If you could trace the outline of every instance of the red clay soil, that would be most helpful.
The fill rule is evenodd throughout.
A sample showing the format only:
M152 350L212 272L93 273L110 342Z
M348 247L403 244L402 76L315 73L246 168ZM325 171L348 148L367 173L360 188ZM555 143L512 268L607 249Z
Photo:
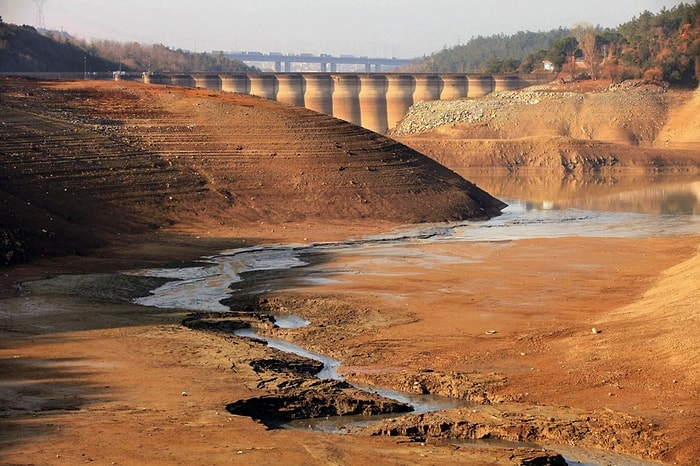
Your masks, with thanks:
M181 265L222 250L248 245L338 240L386 231L400 224L492 215L502 204L438 164L391 140L325 116L252 97L121 82L48 82L7 80L2 82L0 195L1 221L13 264L0 271L0 462L4 464L369 464L556 464L557 457L541 451L503 447L485 449L443 443L445 433L473 429L472 433L600 448L666 464L700 464L700 358L696 329L700 305L698 235L674 238L567 238L413 246L418 254L453 258L439 268L423 268L407 257L388 263L350 254L323 258L330 270L358 270L333 283L299 287L291 276L284 289L265 295L267 306L280 306L313 321L307 329L268 331L342 359L347 377L407 389L469 398L478 403L471 409L389 422L374 432L347 436L289 430L269 430L249 418L226 413L227 403L268 395L299 380L288 375L254 370L253 362L273 357L264 346L231 336L182 327L186 311L139 307L128 300L157 285L113 272L150 266Z

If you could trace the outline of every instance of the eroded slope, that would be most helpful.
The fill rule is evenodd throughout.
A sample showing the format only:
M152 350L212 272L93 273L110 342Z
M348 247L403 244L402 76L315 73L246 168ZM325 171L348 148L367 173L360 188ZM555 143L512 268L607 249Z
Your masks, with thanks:
M195 233L216 228L225 234L237 226L259 223L278 224L312 219L320 221L373 219L399 223L444 221L497 215L503 204L438 163L392 140L325 115L248 96L120 82L46 82L7 80L2 82L2 168L0 172L2 223L7 242L26 242L25 237L35 239L33 248L41 253L68 252L100 244L113 233L138 233L160 228Z

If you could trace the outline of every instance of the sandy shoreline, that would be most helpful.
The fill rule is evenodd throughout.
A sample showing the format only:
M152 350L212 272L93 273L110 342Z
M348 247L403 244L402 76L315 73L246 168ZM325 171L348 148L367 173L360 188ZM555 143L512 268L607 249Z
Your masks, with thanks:
M411 377L429 368L434 374L498 374L508 382L489 391L493 401L514 401L524 409L530 405L569 406L593 412L609 410L653 422L660 443L645 453L673 458L693 459L697 372L686 372L662 359L637 359L636 354L649 343L647 336L606 323L611 312L644 300L642 295L659 282L662 272L697 255L698 237L666 239L567 238L469 244L456 251L454 245L424 246L428 254L448 254L472 259L420 274L411 263L364 267L364 274L335 285L284 289L270 295L314 322L310 327L285 336L343 360L351 378L362 379L375 372L374 380L401 388ZM24 291L3 300L2 399L9 404L1 420L12 434L3 439L6 462L68 464L89 459L107 463L222 463L240 459L244 463L360 464L370 460L394 464L429 462L479 464L486 457L495 464L514 464L507 450L487 451L407 442L405 438L354 436L351 443L332 435L290 431L269 431L249 419L225 413L225 404L260 392L241 360L251 350L234 339L190 330L179 325L185 312L147 308L93 297ZM504 297L515 297L512 305L495 302L494 288ZM347 265L363 258L350 256L341 258ZM603 333L591 337L590 326L598 326ZM432 389L439 393L442 381L434 380ZM593 249L606 250L606 254L589 254ZM484 331L498 329L493 336ZM455 293L461 287L470 292Z

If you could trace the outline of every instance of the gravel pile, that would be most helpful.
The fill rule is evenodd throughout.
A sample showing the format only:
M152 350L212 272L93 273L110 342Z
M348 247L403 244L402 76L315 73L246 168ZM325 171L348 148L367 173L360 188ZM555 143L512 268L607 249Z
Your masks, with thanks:
M569 109L574 108L586 98L586 94L575 92L557 92L549 90L548 85L530 87L522 90L495 92L481 98L450 101L422 101L413 105L399 124L389 132L393 136L401 136L428 131L444 125L457 123L490 124L500 125L496 118L504 119L510 114L514 116L532 105L545 104L549 113L555 108L564 108L560 104L566 103ZM647 98L657 96L665 91L664 87L636 81L612 85L604 91L593 93L598 95L594 100L605 105L601 99L608 100L608 104L617 105L625 104L619 99L646 102Z
M475 123L492 121L496 116L498 112L509 106L534 105L546 100L561 99L582 99L580 94L568 92L554 92L529 88L525 90L496 92L483 98L448 101L422 101L413 105L400 123L390 133L395 136L399 136L427 131L451 123Z

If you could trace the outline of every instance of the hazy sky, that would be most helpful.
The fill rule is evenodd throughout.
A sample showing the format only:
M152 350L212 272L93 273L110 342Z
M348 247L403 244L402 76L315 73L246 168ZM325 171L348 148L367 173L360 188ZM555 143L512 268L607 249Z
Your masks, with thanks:
M545 31L582 22L613 28L646 10L656 13L663 7L668 8L683 2L662 0L398 0L64 0L0 0L0 15L6 23L37 25L37 3L42 3L45 28L61 30L85 39L100 38L151 44L157 43L176 48L200 51L222 50L345 54L407 58L428 55L443 48L467 42L471 37L522 31Z

